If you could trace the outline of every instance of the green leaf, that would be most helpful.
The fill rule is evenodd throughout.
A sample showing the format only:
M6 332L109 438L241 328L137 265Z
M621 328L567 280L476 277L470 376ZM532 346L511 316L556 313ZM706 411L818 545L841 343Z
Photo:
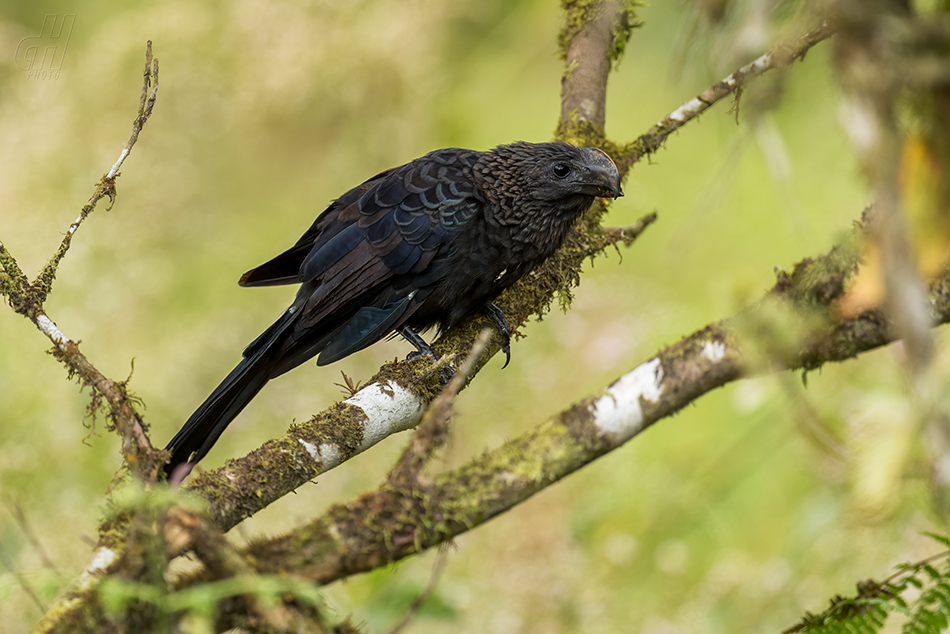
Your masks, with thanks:
M933 539L946 547L950 550L950 537L945 536L930 532L923 532L922 534Z

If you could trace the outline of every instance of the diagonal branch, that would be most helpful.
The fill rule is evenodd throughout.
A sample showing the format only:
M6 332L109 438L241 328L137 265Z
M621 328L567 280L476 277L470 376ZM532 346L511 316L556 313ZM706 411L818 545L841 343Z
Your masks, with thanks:
M749 375L793 369L813 370L830 361L842 361L895 340L885 311L873 310L845 319L834 308L856 271L868 221L864 220L847 240L825 256L801 261L790 274L781 273L775 287L756 305L737 316L703 327L635 368L600 393L592 395L526 433L459 468L434 477L430 483L405 487L390 483L351 502L334 506L322 517L284 536L253 543L246 552L260 573L292 573L322 584L382 566L443 542L488 521L624 443L714 389ZM950 272L949 268L930 285L930 301L935 324L950 322ZM199 577L185 577L180 585L195 583Z
M420 485L423 470L432 458L435 451L445 443L448 435L449 423L454 411L454 401L459 392L465 385L472 371L486 347L491 331L485 328L480 335L468 356L439 395L430 403L408 445L389 473L388 480L392 486L405 486L410 483Z
M159 68L158 59L154 59L152 55L151 41L147 41L143 85L140 97L140 106L133 124L131 136L125 144L118 159L108 173L101 178L93 194L77 218L69 227L58 250L41 271L33 283L37 304L43 304L48 296L59 265L69 248L73 236L82 223L95 208L96 204L103 198L109 197L110 209L116 198L115 179L119 175L118 170L136 142L141 131L151 114L157 97Z
M115 201L115 179L118 175L117 170L127 156L154 107L158 85L158 59L153 59L150 40L146 50L146 61L139 110L133 125L133 131L118 160L108 174L104 175L78 217L69 227L58 250L42 269L34 281L30 283L19 267L13 255L0 242L0 294L6 297L13 310L31 320L54 344L54 355L66 366L70 376L78 376L84 385L92 387L93 395L89 413L94 413L104 398L110 419L123 438L123 455L127 464L147 481L154 481L163 461L161 453L151 447L147 434L147 427L134 408L134 398L127 392L127 381L114 381L104 376L80 351L76 342L64 334L46 313L44 304L51 291L58 267L70 246L72 238L81 224L103 197Z
M143 74L144 79L138 112L133 124L132 132L119 157L106 176L108 178L114 178L119 174L119 170L136 142L140 133L151 114L157 97L159 66L158 59L153 59L151 47L152 43L149 39L146 48L146 61Z
M833 35L837 29L826 20L822 25L806 33L793 42L780 44L761 56L710 87L666 116L638 139L619 149L616 159L618 168L622 174L645 155L651 154L657 151L671 134L699 116L718 101L740 89L747 83L770 70L785 67L797 60L803 59L810 48Z

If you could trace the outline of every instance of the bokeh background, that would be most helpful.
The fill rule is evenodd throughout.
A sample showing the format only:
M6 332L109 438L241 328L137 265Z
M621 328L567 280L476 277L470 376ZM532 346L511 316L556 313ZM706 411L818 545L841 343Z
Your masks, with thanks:
M519 139L550 140L559 113L558 3L553 0L485 0L474 4L431 0L131 2L0 1L0 239L31 276L42 266L126 141L138 102L146 39L151 39L162 70L157 108L123 169L113 210L101 206L77 234L46 307L52 319L108 377L130 379L157 445L164 443L240 357L240 351L289 304L293 288L239 289L238 276L291 244L333 197L383 169L443 146L485 148ZM899 345L802 377L790 374L743 381L701 398L695 405L505 515L457 540L438 588L410 632L777 632L868 576L884 577L893 565L939 549L920 532L941 529L922 475L880 468L909 413ZM458 400L453 439L437 468L460 464L588 395L693 330L740 311L774 283L774 269L828 250L871 200L838 121L840 98L825 43L788 71L765 78L745 95L739 124L723 103L670 139L663 151L635 167L607 221L622 226L653 210L660 218L633 247L590 264L569 313L555 311L527 328L507 369L495 358ZM0 308L0 621L9 632L27 629L42 613L14 578L14 569L47 605L89 558L104 495L119 465L118 438L83 416L89 398L49 354L50 343L25 319ZM610 83L607 130L612 140L630 141L678 105L765 50L780 24L767 15L735 16L723 32L707 31L691 3L657 2L639 11L646 25L635 33ZM406 343L392 340L324 369L308 364L269 386L234 424L202 465L211 469L342 398L340 371L364 380L384 361L408 353ZM376 486L407 440L405 435L388 440L231 531L237 541L294 527L329 506ZM383 633L396 624L429 577L435 555L431 553L327 588L327 608ZM46 14L77 15L58 78L35 79L17 65L14 52L23 37L38 35ZM45 566L30 538L41 543L57 571ZM820 440L828 432L843 440L843 447ZM14 519L20 507L31 529Z

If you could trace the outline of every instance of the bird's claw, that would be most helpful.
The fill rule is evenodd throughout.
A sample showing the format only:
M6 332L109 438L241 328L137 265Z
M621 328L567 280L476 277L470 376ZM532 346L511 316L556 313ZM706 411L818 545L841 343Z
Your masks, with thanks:
M510 328L508 325L503 312L498 306L491 302L484 306L484 311L493 322L500 335L502 340L501 349L506 355L506 360L502 370L509 364L511 358L510 349Z
M440 358L424 340L412 329L408 326L403 326L397 330L405 339L414 345L418 349L407 354L407 361L411 361L427 356L437 363L440 361ZM446 366L438 367L438 371L444 385L448 383L454 373L450 368Z

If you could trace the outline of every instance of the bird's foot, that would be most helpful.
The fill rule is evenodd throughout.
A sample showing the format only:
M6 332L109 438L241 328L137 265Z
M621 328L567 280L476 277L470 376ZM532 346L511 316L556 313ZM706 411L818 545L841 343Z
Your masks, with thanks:
M415 360L423 356L427 356L435 362L439 362L440 358L424 340L412 328L404 325L397 330L398 333L415 346L417 350L412 352L407 355L407 360ZM447 384L454 373L446 365L437 369L442 380L443 384Z
M506 360L503 369L509 364L511 356L510 351L510 328L506 320L503 312L498 306L491 302L488 302L483 309L487 316L492 320L502 339L501 350L506 354Z

